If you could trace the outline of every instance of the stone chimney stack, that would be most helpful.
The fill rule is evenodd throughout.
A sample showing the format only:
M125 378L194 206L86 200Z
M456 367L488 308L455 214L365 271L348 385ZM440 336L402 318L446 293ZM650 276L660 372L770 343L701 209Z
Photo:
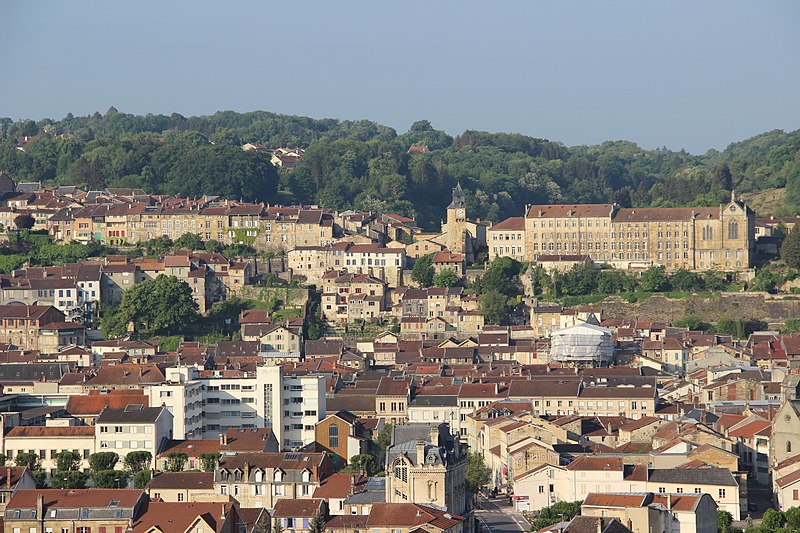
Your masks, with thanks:
M42 518L40 519L44 519L44 500L43 496L40 492L37 496L36 504L37 516Z
M439 446L439 427L435 425L430 428L430 443L434 445L435 446Z
M425 441L419 438L416 442L416 460L417 466L424 464L425 446Z

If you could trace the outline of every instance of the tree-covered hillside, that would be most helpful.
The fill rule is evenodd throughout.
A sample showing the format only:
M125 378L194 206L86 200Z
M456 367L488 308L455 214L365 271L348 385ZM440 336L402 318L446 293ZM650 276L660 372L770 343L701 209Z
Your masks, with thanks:
M634 206L715 205L729 197L731 188L742 193L786 187L784 203L771 214L795 214L800 206L800 132L772 131L731 145L723 152L712 151L700 156L664 149L646 150L623 140L592 146L567 147L558 142L515 134L466 131L454 138L423 120L415 123L408 132L398 135L394 129L368 121L344 121L280 115L261 111L248 113L220 112L210 116L184 117L178 114L135 116L110 109L104 114L35 122L0 119L0 168L16 180L79 185L94 189L112 186L140 187L149 192L193 195L211 194L252 201L320 203L330 208L357 208L415 216L423 226L436 227L449 200L449 190L459 181L466 193L471 216L495 220L522 215L526 204L552 202L613 202ZM306 153L293 170L277 172L264 152L240 150L241 144L250 142L272 147L306 148ZM428 152L408 154L409 146L428 145Z

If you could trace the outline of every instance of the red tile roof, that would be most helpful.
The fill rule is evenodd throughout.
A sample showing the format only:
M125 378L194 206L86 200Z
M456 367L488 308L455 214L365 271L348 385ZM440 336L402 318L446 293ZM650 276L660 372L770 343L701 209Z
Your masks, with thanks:
M367 528L394 527L416 527L425 524L430 524L441 529L447 529L456 525L465 519L457 515L450 514L445 511L422 505L410 503L373 503L367 522Z
M148 407L148 398L142 390L113 390L106 394L100 394L99 391L93 391L86 395L76 395L70 396L64 409L73 416L90 415L97 415L105 408L123 408L131 404L141 404L145 407Z
M303 499L290 499L282 498L277 501L272 516L275 518L298 518L296 517L309 518L317 514L321 513L322 505L324 500L319 498Z
M330 476L323 480L318 488L314 492L313 497L326 499L335 498L339 498L343 499L354 492L359 491L366 484L367 478L356 474L344 473L338 473Z
M133 523L133 533L140 533L148 532L153 528L165 532L180 532L187 531L199 519L205 522L215 532L221 532L225 518L232 509L232 503L180 502L149 502L144 511Z
M95 426L54 426L50 427L42 426L19 426L10 429L6 434L6 438L21 437L41 438L48 437L76 437L80 436L87 437L94 437L95 433Z

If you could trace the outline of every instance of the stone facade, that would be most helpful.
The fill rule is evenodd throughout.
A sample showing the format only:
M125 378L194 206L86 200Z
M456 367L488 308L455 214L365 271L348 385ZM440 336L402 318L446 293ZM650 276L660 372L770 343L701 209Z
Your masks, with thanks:
M460 448L459 440L451 435L447 425L409 424L393 428L392 445L388 448L386 456L386 503L420 503L437 505L454 514L463 515L466 511L466 489L465 478L466 456Z
M586 255L594 262L607 264L622 268L644 268L654 265L663 265L669 270L687 269L692 270L744 270L752 265L755 242L755 214L746 204L733 198L730 202L717 208L622 208L615 204L535 205L529 208L524 220L524 240L519 242L519 223L515 218L497 224L503 231L494 230L490 243L490 255L518 257L521 249L525 261L537 261L541 255ZM501 236L504 245L498 244Z

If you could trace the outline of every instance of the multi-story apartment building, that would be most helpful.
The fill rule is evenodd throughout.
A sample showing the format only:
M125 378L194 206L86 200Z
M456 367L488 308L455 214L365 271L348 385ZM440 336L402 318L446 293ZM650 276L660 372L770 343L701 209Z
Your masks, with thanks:
M18 426L7 430L5 434L0 440L2 452L10 462L21 453L35 453L39 458L42 470L49 475L56 469L58 454L63 451L73 451L79 454L81 461L81 469L89 469L88 459L91 454L96 452L95 428L91 426Z
M151 404L163 405L174 414L174 424L182 426L173 432L176 437L214 439L231 428L249 428L268 427L272 429L282 449L296 449L314 443L316 423L326 416L325 376L309 374L284 374L282 366L274 365L257 366L255 372L232 377L201 375L195 367L179 367L167 369L166 382L150 385L147 389Z
M27 489L17 491L7 505L4 516L5 530L13 532L67 532L86 533L101 531L119 533L130 530L131 525L147 506L147 496L142 489L93 489Z
M173 414L173 438L178 440L187 439L198 439L203 437L204 407L204 397L205 387L197 377L197 371L190 367L165 368L166 381L160 384L145 386L145 391L148 397L149 405L162 405Z
M324 246L334 243L334 224L333 215L327 211L318 208L306 209L290 207L273 207L267 208L260 218L257 235L254 244L257 249L286 251L305 246Z
M128 453L142 450L149 451L152 455L152 467L156 466L156 456L166 444L170 440L174 437L173 430L173 414L165 407L145 407L133 404L123 408L105 408L96 419L95 430L95 450L100 451L114 451L123 460Z
M514 495L527 496L531 509L543 508L559 501L570 501L583 500L592 492L652 492L660 494L709 494L720 508L730 512L736 521L747 508L747 497L741 497L739 484L729 469L715 467L659 469L649 468L645 465L626 465L623 457L588 455L579 458L566 466L544 464L514 479Z
M118 197L105 203L84 206L77 209L65 206L58 210L52 209L44 223L53 238L65 242L72 241L87 242L94 240L113 245L132 244L164 236L174 240L190 232L206 240L216 240L226 243L247 243L263 250L290 250L300 246L319 246L331 244L334 240L334 215L325 209L294 207L267 207L261 204L251 204L227 200L213 201L207 198L196 200L178 198L156 204L152 197L146 197L146 201L137 196L123 203Z
M64 314L52 306L26 305L0 305L0 343L7 343L24 350L38 350L43 353L56 353L59 347L74 344L84 344L85 338L85 327L81 324L66 321Z
M358 274L368 274L386 282L391 287L401 287L403 280L403 270L405 266L405 250L401 248L384 248L374 244L354 244L350 242L339 242L328 246L319 246L299 247L289 252L289 267L294 275L304 276L308 282L320 285L326 272L332 269L337 270L344 270Z
M524 219L524 232L516 218L499 223L489 240L490 259L499 256L521 257L527 261L536 261L541 254L586 255L595 262L608 264L621 268L647 267L653 265L664 265L670 270L684 269L697 270L741 270L751 267L755 242L755 214L745 203L732 198L730 202L717 208L622 208L615 204L541 205L530 206Z
M386 309L386 300L385 295L386 283L382 280L367 274L359 274L330 270L324 274L322 281L322 311L326 318L331 321L351 322L360 319L368 320L376 318Z
M274 508L277 501L284 499L293 500L311 499L321 480L334 472L330 456L324 453L268 453L240 453L222 456L214 473L214 484L215 492L235 498L244 507L253 507Z
M490 259L498 256L509 257L522 262L529 260L525 247L525 229L526 222L525 217L512 217L492 226L487 232L487 237Z

